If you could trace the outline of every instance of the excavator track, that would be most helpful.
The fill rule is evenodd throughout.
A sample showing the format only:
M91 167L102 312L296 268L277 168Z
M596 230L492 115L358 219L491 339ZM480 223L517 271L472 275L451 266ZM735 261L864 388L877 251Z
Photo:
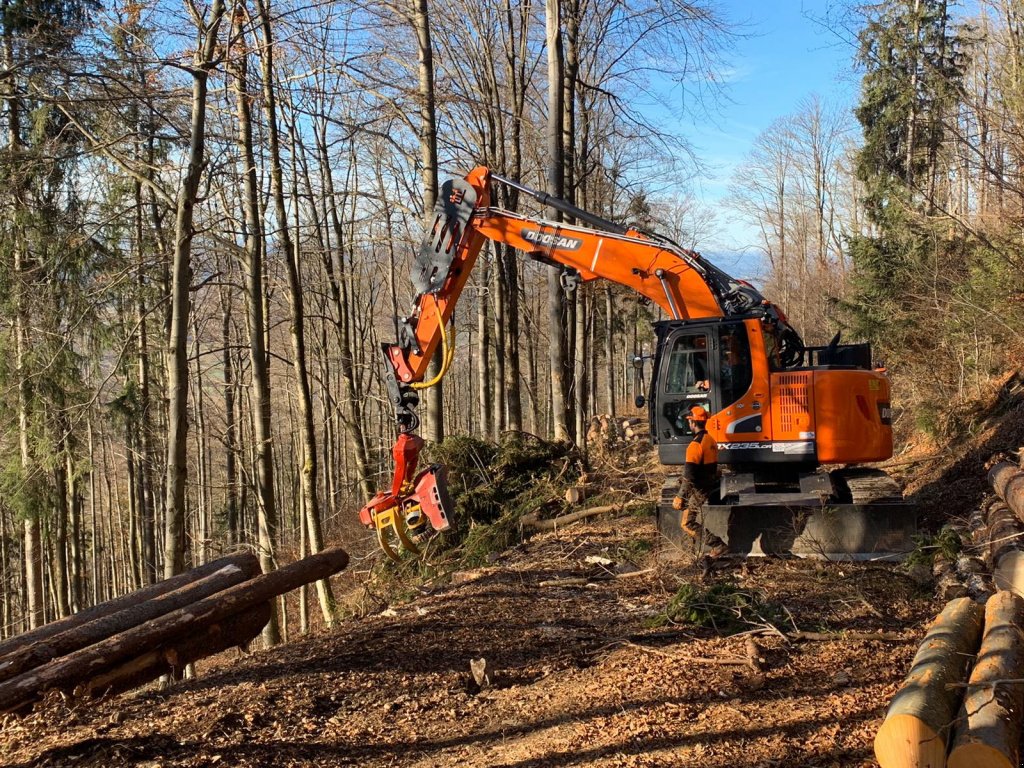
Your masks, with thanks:
M904 504L901 489L894 479L880 470L869 468L850 468L841 470L836 470L830 473L833 480L837 487L846 487L850 496L850 503L854 505L891 504Z
M830 472L835 494L821 502L808 501L807 495L794 494L793 504L781 503L776 493L769 503L759 504L750 496L737 504L707 503L703 509L703 526L727 542L732 556L778 556L850 561L900 560L913 549L916 532L916 508L904 500L898 484L883 472L865 467ZM694 544L680 529L681 513L671 508L677 480L670 477L664 486L658 514L660 532L669 542L685 551L693 550Z

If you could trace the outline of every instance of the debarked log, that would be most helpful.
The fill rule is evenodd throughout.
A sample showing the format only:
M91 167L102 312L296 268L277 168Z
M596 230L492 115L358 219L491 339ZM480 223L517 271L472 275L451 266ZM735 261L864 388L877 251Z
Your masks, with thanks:
M15 711L38 699L50 688L71 692L79 685L114 667L143 654L158 646L174 642L206 627L308 583L326 578L344 569L348 563L348 555L343 549L334 547L224 590L184 608L169 613L36 668L0 684L0 712Z
M260 634L271 616L271 602L265 602L236 615L228 617L178 641L166 644L104 672L78 686L74 695L96 697L121 693L152 681L163 675L179 672L188 664L234 647L243 647Z
M118 612L102 616L89 622L15 650L0 660L0 681L8 680L26 671L181 608L248 580L261 573L258 559L250 552L210 574L178 589L126 607Z
M983 624L984 608L969 598L959 598L948 603L933 622L915 656L908 676L890 704L885 720L874 740L875 755L882 768L943 768L947 749L948 731L962 696L962 688L949 686L964 682L967 669L978 648Z
M29 644L41 641L58 634L105 616L115 613L176 590L186 585L204 578L228 565L243 567L253 556L247 552L242 552L221 558L165 580L78 612L66 618L46 624L34 630L19 634L0 642L0 656L6 655Z
M957 721L957 728L948 762L949 768L1017 768L1021 728L1021 717L1024 704L1024 685L1020 683L1024 670L1024 599L1009 591L1000 591L988 600L985 610L985 625L980 648Z

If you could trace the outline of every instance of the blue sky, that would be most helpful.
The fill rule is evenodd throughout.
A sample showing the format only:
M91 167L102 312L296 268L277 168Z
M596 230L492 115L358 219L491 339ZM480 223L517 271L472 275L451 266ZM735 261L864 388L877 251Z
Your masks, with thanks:
M724 7L731 20L743 24L747 36L737 41L729 59L725 97L706 123L696 126L686 125L682 131L694 146L698 157L708 166L708 173L695 181L693 195L717 212L719 236L704 247L705 252L719 254L722 267L733 272L734 267L727 262L729 255L743 268L753 268L749 257L737 260L736 255L754 245L754 233L721 203L734 170L748 152L755 138L775 120L798 110L801 101L814 94L833 104L854 107L860 82L852 64L853 48L825 26L824 19L837 0L782 0L776 3L751 0L726 0Z

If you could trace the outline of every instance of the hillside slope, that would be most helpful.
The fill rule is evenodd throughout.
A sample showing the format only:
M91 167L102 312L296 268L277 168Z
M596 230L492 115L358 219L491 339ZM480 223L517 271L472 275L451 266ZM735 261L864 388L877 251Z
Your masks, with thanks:
M735 766L871 766L870 740L913 653L920 628L936 608L929 597L892 567L773 560L730 563L703 578L687 558L670 562L656 550L653 519L629 516L581 524L531 538L485 568L458 574L449 585L377 615L343 622L338 628L267 652L256 652L165 692L151 691L104 702L69 707L55 700L28 718L6 721L0 758L8 766L368 766ZM699 614L701 601L721 602L709 614L717 622L737 620L721 630L665 621L666 607L683 584L693 586L689 610ZM470 673L470 659L483 657L492 675L491 685L477 692ZM651 570L619 579L613 575L631 560ZM748 663L747 636L756 637L759 671ZM785 637L796 630L825 633L807 641ZM619 566L587 563L595 554Z

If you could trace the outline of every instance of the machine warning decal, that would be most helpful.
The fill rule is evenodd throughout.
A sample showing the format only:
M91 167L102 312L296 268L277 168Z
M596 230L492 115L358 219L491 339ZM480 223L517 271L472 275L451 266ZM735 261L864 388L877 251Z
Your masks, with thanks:
M879 412L880 420L883 425L891 425L892 421L892 411L890 403L879 401L877 404Z
M552 233L547 233L532 229L523 228L520 233L521 237L531 243L550 248L555 248L560 250L573 251L579 250L584 242L580 239Z

